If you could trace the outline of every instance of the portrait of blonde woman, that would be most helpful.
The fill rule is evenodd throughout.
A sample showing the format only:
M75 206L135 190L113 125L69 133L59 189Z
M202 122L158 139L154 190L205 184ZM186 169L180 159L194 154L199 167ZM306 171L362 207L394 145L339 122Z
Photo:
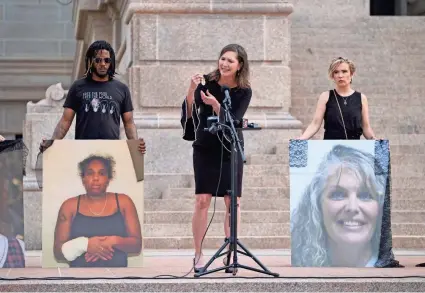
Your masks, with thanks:
M344 145L335 145L322 159L311 181L303 191L297 207L292 211L291 220L291 232L292 266L333 267L373 267L378 259L381 236L381 227L384 201L387 188L387 175L377 175L375 171L376 167L374 156L362 150Z

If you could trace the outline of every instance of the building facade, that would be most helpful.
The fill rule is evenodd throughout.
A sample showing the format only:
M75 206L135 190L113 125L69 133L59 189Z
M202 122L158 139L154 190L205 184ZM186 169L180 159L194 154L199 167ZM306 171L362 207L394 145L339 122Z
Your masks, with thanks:
M420 18L370 16L370 2L361 0L348 0L239 1L236 6L233 0L185 1L177 4L175 0L149 1L125 0L74 0L69 6L61 6L53 0L39 0L37 5L55 8L65 16L48 24L32 24L42 31L34 30L19 42L32 42L36 33L47 38L68 53L58 50L57 55L38 49L36 54L9 49L21 31L14 35L0 26L0 42L3 47L3 62L22 62L13 67L14 77L4 68L0 80L6 89L18 81L14 91L26 89L26 95L8 95L9 99L22 104L25 122L23 128L24 138L31 151L25 186L28 249L41 249L41 190L35 185L37 149L41 138L51 134L62 112L61 106L70 83L84 73L84 57L87 46L97 39L105 39L115 47L120 79L129 85L135 108L135 119L139 134L150 146L145 161L145 248L187 248L192 246L189 222L183 220L193 209L189 199L193 199L193 180L190 142L182 141L180 121L180 108L193 73L211 71L216 64L221 48L230 43L239 43L247 49L251 63L253 99L246 118L262 125L262 131L246 133L248 162L245 183L248 190L244 205L250 229L258 232L256 239L245 235L248 246L255 248L290 248L289 221L288 139L297 137L312 119L319 94L333 86L326 76L331 58L342 56L352 59L358 68L352 86L369 97L371 122L378 137L390 139L393 169L393 243L395 248L419 248L425 245L424 231L419 229L425 215L419 209L425 187L420 177L425 169L425 135L422 98L425 93L424 46L425 20ZM210 236L205 241L206 247L216 247L223 241L222 237ZM34 58L38 68L31 71L25 58ZM6 9L14 3L0 0L3 19ZM40 20L56 19L47 12ZM17 29L20 25L14 23L7 26ZM59 31L45 32L50 26ZM5 134L20 132L11 128ZM67 137L74 138L72 129ZM321 138L323 130L315 137Z

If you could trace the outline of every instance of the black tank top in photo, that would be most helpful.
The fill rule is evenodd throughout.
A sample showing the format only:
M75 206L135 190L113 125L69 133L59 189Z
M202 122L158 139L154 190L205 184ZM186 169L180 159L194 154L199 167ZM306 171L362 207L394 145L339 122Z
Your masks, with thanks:
M114 236L127 237L125 221L120 209L118 198L118 194L115 194L117 208L117 212L111 215L102 217L93 217L84 215L79 212L80 199L81 195L78 198L77 211L71 226L70 239L74 239L80 237L86 237L88 238L98 236ZM100 259L94 262L86 262L84 254L80 256L70 263L70 267L127 267L128 259L127 253L126 253L115 248L114 250L113 259L106 261Z

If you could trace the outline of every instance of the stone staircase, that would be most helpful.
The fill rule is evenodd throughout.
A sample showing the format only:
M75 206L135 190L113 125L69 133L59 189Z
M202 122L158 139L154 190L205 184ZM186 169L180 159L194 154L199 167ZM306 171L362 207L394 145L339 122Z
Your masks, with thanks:
M289 212L290 208L288 154L288 145L282 145L274 149L274 154L254 154L248 157L245 167L243 199L241 204L242 212L242 220L239 238L248 248L259 249L290 249L290 239ZM425 167L417 163L425 160L424 150L421 146L401 145L391 146L392 173L392 219L393 245L394 249L422 249L425 245L425 200L424 196L425 184L421 177ZM160 198L145 198L144 242L146 249L192 249L191 223L194 203L194 190L192 174L186 175L174 175L174 177L180 176L186 180L179 180L181 186L164 187ZM203 244L204 248L218 249L223 242L224 203L221 198L217 198L214 218ZM209 210L209 221L214 211L214 197Z
M288 248L290 244L289 218L288 161L288 151L286 147L286 151L282 151L272 154L255 154L248 156L244 171L244 186L241 205L242 216L239 239L249 248L260 249L271 249ZM194 193L193 178L182 187L172 187L164 188L161 198L155 199L145 199L144 242L145 248L156 249L189 249L193 248L191 223L195 197ZM203 244L203 248L219 248L224 239L223 229L225 205L222 198L217 198L215 205L215 215ZM214 197L209 210L209 221L214 212Z

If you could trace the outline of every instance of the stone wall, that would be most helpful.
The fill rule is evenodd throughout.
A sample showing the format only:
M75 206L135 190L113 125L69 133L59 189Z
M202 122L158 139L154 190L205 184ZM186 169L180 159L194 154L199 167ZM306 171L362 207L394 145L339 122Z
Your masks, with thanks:
M74 28L72 21L72 5L60 5L56 0L0 0L0 133L12 138L14 134L22 134L23 130L22 122L25 118L27 101L36 101L44 98L45 91L49 86L58 82L64 83L65 88L69 86L71 81L72 63L75 51ZM65 4L69 0L60 0Z
M331 89L335 85L327 78L327 69L332 58L342 56L353 60L357 68L352 87L368 96L371 123L377 137L389 139L391 147L392 185L392 215L393 247L399 249L423 249L425 241L424 232L421 228L425 217L423 210L425 186L422 179L425 168L425 120L423 115L425 108L423 100L425 93L425 17L396 16L388 17L369 16L369 1L361 0L294 0L294 12L291 16L291 41L292 101L291 114L303 121L305 128L313 117L318 97L321 92ZM323 129L314 137L318 139L323 138Z
M353 81L353 87L364 94L369 98L371 122L377 136L385 138L396 138L393 136L425 134L422 99L425 93L425 58L423 53L425 49L425 18L417 17L369 17L369 1L361 0L294 0L294 12L291 16L291 40L292 102L291 113L302 121L305 128L312 119L319 94L331 88L333 84L327 77L327 69L332 58L342 56L353 60L357 68ZM323 132L321 132L315 137L320 138Z
M84 71L84 56L87 48L95 39L105 39L115 47L119 78L129 85L135 109L134 115L139 135L145 139L149 150L145 158L145 199L161 199L170 187L189 188L193 186L191 142L183 141L180 123L180 109L192 75L199 72L208 72L215 68L221 48L230 43L239 43L248 51L252 75L253 99L247 118L260 124L264 130L246 132L246 155L259 154L271 154L298 134L302 124L288 113L291 105L290 89L291 85L289 27L287 17L292 11L292 5L286 2L266 1L243 1L236 5L233 0L183 1L177 5L174 0L150 1L123 0L109 1L77 0L73 6L73 18L75 22L76 50L74 66L72 72L73 79L80 77ZM30 165L25 183L26 213L26 222L31 223L26 230L28 249L40 249L41 245L41 193L35 181L35 166L39 143L42 138L51 134L60 116L64 93L59 84L55 89L61 93L57 102L49 98L36 105L29 103L26 124L26 142L30 147ZM73 139L73 127L67 137Z

